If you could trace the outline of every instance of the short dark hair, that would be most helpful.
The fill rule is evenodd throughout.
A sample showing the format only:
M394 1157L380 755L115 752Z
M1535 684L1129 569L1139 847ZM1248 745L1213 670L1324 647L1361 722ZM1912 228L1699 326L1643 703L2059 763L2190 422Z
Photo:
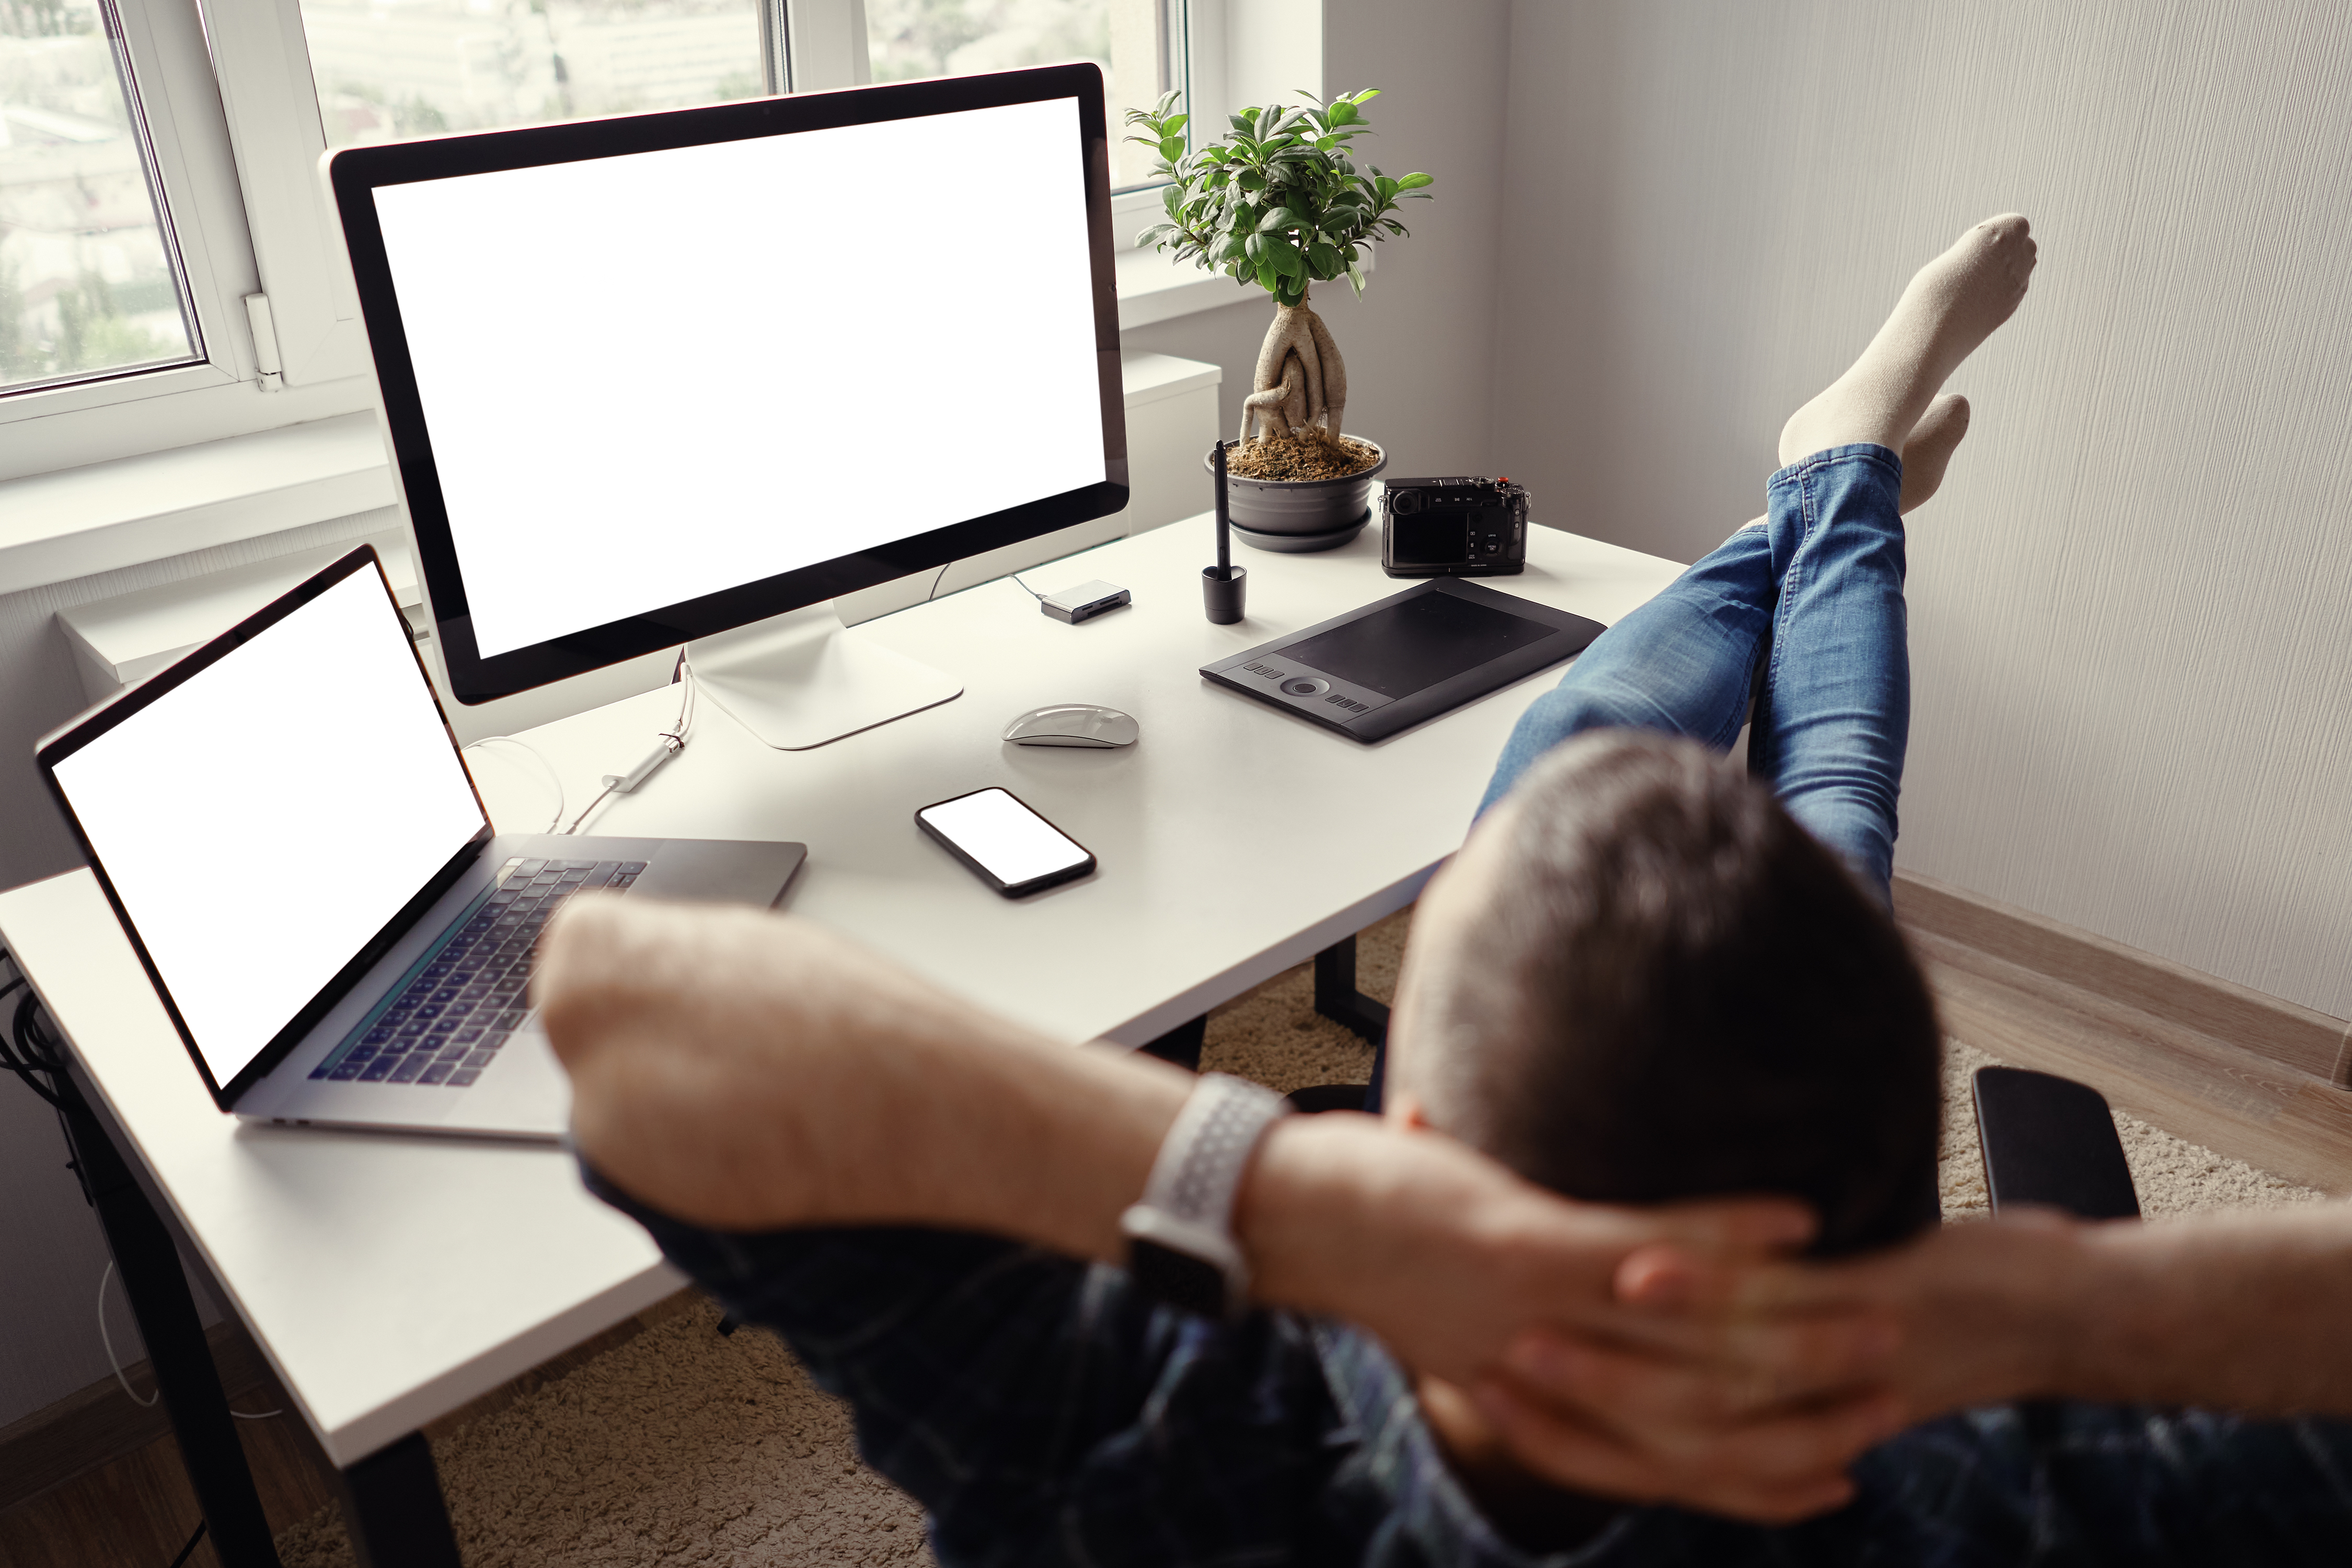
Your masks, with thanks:
M1934 1219L1939 1115L1939 1034L1928 986L1892 920L1840 861L1740 770L1699 744L1659 734L1615 730L1582 735L1548 753L1517 785L1495 896L1458 933L1459 945L1415 1005L1425 1034L1406 1070L1433 1124L1559 1193L1597 1201L1643 1203L1739 1193L1780 1193L1805 1199L1822 1218L1815 1252L1830 1256L1893 1243Z

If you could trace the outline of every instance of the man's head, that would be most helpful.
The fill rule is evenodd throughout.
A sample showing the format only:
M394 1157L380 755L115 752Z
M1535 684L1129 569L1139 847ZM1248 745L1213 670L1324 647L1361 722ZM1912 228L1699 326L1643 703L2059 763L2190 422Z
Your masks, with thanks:
M1573 1196L1627 1204L1768 1191L1806 1199L1822 1216L1818 1250L1834 1254L1893 1242L1932 1218L1938 1104L1938 1032L1926 984L1894 925L1846 870L1761 788L1702 746L1650 733L1612 731L1582 736L1546 756L1486 820L1422 901L1391 1046L1391 1105L1477 1147L1534 1181Z

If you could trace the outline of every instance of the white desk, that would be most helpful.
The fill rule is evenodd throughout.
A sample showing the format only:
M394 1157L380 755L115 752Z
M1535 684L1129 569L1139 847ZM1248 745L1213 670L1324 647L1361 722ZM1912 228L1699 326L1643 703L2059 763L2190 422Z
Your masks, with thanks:
M1199 571L1213 555L1207 521L1197 519L1025 573L1044 591L1101 576L1133 591L1134 606L1075 627L1048 619L1018 586L1003 580L851 629L958 676L961 699L809 752L771 751L704 698L687 753L589 823L589 832L806 841L811 854L785 907L869 944L971 999L1062 1037L1150 1040L1405 905L1460 840L1511 723L1559 678L1558 668L1370 748L1201 680L1199 666L1391 593L1370 533L1341 552L1294 557L1236 549L1249 573L1247 620L1214 627L1202 615ZM545 1148L243 1126L215 1111L89 874L78 872L0 895L0 939L21 962L172 1210L331 1458L348 1466L674 1290L679 1283L641 1231L583 1194L567 1156ZM1008 786L1097 854L1096 876L1015 903L997 897L917 830L916 807L990 784ZM1495 586L1612 624L1674 578L1675 563L1537 528L1527 574ZM676 715L676 689L651 692L532 731L580 809L601 774L631 763ZM1070 700L1107 702L1139 719L1139 743L1110 752L1006 747L997 737L1016 712ZM470 755L500 828L536 830L551 811L543 775L492 748Z

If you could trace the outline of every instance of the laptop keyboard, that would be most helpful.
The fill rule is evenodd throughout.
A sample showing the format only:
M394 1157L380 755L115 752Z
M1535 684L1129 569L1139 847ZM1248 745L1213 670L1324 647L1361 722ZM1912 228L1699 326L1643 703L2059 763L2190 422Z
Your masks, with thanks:
M529 1014L526 992L533 948L544 923L567 897L586 888L629 888L646 867L645 862L517 859L501 868L497 886L403 987L397 990L309 1076L314 1079L391 1083L462 1089L474 1083Z

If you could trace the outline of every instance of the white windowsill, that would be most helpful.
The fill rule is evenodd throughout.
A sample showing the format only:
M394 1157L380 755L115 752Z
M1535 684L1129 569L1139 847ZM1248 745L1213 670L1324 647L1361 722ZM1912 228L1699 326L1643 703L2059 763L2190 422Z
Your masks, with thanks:
M394 505L396 493L372 410L267 431L0 482L0 595ZM1187 389L1207 372L1161 355L1129 354L1126 392L1130 407ZM1184 305L1162 300L1172 289L1152 274L1145 276L1155 321L1247 298L1231 280L1195 273L1177 285L1205 283L1233 297Z
M258 433L0 482L0 595L137 564L393 505L396 497L373 412L364 411Z
M1220 274L1203 271L1192 262L1178 262L1168 253L1145 247L1118 251L1115 261L1122 331L1155 324L1191 314L1244 303L1271 304L1271 299L1263 289ZM1365 272L1375 269L1376 247L1366 255Z

